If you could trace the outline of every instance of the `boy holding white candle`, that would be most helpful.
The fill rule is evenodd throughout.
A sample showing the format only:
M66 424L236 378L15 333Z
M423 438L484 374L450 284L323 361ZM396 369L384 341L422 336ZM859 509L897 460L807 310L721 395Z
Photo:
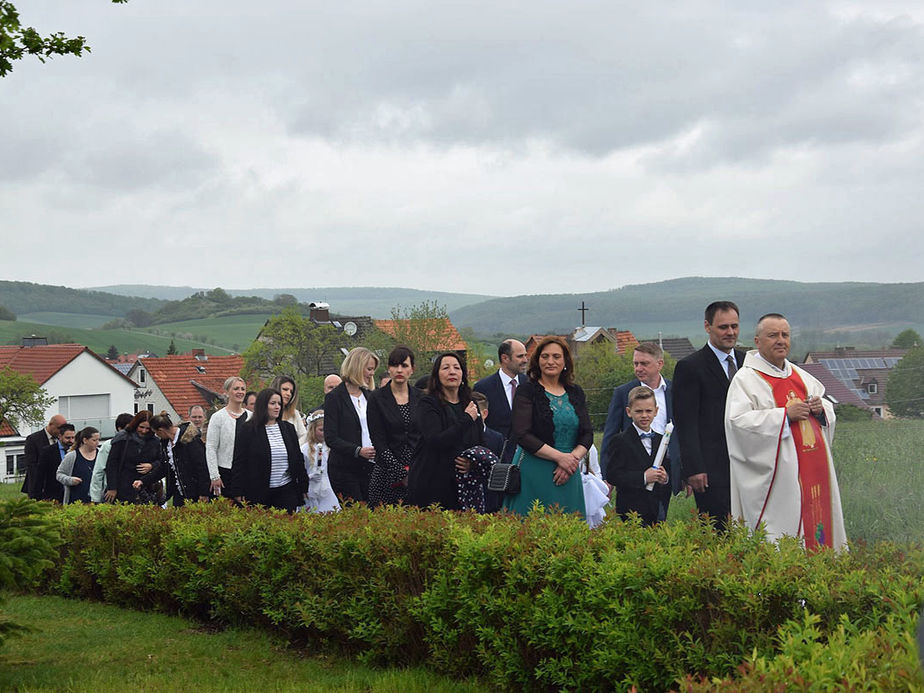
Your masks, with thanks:
M658 521L659 502L669 500L668 474L664 468L653 466L662 439L661 435L651 430L651 424L658 412L655 394L648 386L638 386L629 391L626 412L633 424L617 435L609 449L606 470L606 481L616 489L615 509L624 520L630 512L635 512L640 515L645 526L650 526ZM654 483L652 490L647 490L646 485Z

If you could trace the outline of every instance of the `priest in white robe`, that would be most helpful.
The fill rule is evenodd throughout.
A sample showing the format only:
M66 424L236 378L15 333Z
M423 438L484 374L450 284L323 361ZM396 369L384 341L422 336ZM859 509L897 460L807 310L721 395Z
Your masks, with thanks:
M834 406L823 398L825 388L817 379L787 360L792 340L789 323L781 314L764 315L758 323L755 341L757 348L747 354L743 365L730 384L726 401L725 424L730 462L731 514L753 530L763 523L768 537L773 540L785 535L801 537L807 550L816 550L825 546L840 550L847 547L838 485L831 453L835 422Z

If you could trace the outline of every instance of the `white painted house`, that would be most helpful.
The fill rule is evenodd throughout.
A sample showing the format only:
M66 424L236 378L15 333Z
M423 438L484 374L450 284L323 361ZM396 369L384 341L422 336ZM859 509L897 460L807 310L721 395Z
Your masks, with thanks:
M114 420L119 413L134 411L136 383L118 371L85 346L77 344L37 345L31 346L0 346L0 370L8 367L14 371L32 376L55 401L45 412L44 421L36 426L21 424L17 431L6 425L0 431L0 445L3 449L4 463L0 476L4 482L22 473L21 465L25 436L42 427L52 415L60 413L78 429L89 426L99 429L103 438L114 435Z

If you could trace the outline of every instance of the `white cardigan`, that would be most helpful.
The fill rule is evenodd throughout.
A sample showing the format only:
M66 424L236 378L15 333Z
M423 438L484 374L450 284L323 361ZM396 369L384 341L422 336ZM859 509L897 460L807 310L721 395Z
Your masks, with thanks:
M220 477L219 468L232 469L237 420L228 413L227 408L222 408L213 414L209 420L206 439L206 458L210 480L214 481ZM243 414L246 420L250 418L251 412L245 409Z

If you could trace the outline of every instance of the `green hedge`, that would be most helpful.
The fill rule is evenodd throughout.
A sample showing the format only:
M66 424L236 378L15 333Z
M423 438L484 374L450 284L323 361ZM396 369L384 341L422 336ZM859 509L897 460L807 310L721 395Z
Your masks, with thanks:
M924 547L858 546L850 554L805 554L794 541L771 546L739 527L720 538L698 521L649 529L616 521L592 532L577 518L538 513L525 520L400 509L352 509L330 516L302 515L291 517L265 511L241 511L222 503L173 510L124 506L68 507L57 513L65 541L57 568L46 575L47 589L133 607L179 613L228 625L247 623L271 628L312 649L351 654L365 661L392 664L424 663L449 675L478 675L498 688L606 690L637 686L640 690L851 686L893 689L924 686L912 634L916 615L924 602Z

